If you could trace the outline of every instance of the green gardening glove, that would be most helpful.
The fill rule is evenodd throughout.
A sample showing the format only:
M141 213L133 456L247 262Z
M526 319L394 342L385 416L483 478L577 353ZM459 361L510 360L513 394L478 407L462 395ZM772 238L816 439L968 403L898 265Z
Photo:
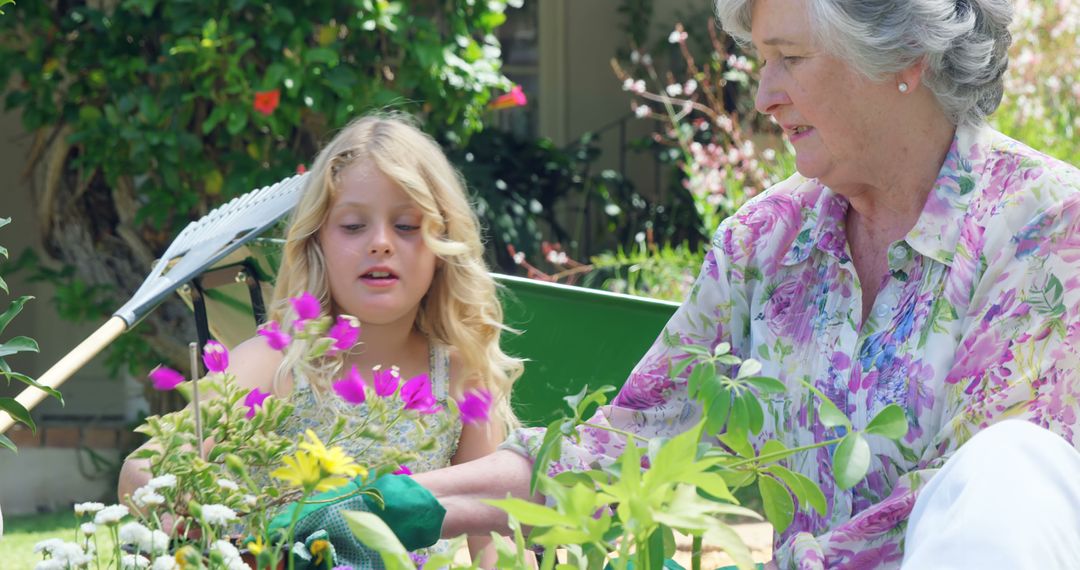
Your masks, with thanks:
M381 518L390 528L406 548L410 551L433 545L439 540L446 511L431 492L406 475L387 475L375 478L370 487L379 490L385 504L381 508L375 499L367 495L363 495L368 510Z
M302 541L310 534L319 530L326 530L332 543L345 558L352 558L347 554L352 549L348 545L357 541L339 514L342 510L370 511L380 517L409 551L433 545L440 537L445 510L430 492L408 476L400 475L385 475L366 482L359 477L344 485L314 496L302 505L291 503L270 521L269 530L271 537L278 531L287 530L295 511L300 509L298 522L295 529L296 540ZM367 494L354 494L360 489L377 489L382 496L385 506L380 507L378 501Z

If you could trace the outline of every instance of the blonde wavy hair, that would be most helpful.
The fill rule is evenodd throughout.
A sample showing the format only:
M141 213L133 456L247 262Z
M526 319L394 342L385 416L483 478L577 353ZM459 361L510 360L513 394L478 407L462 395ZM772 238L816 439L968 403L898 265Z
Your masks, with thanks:
M317 238L338 192L338 175L350 165L365 160L402 188L422 212L421 233L426 246L440 259L428 293L423 297L415 322L416 328L433 342L455 348L465 378L476 381L472 385L489 389L493 395L492 416L508 431L519 425L509 403L512 384L522 373L522 360L505 354L500 347L500 336L505 329L502 308L496 293L497 287L484 262L479 223L467 196L463 179L432 138L418 129L412 117L396 113L364 116L348 124L319 154L311 168L301 197L291 216L269 316L283 326L291 311L288 299L307 291L320 300L324 315L335 310L327 280L325 259ZM342 370L344 355L338 355L304 368L313 386L325 391L333 375ZM287 352L274 380L275 388L282 377L304 365L299 350ZM451 381L451 394L460 397L462 383Z

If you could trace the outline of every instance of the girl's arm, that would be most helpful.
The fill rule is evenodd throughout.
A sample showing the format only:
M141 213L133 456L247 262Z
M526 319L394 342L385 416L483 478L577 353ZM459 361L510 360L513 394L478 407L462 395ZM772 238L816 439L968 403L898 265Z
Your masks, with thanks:
M280 353L269 348L261 337L255 337L242 343L230 352L230 364L227 371L235 375L237 385L246 389L258 388L266 392L271 392L273 378L281 359ZM148 483L151 478L149 459L135 459L128 457L124 462L120 472L117 491L119 500L124 503L126 498L136 490ZM157 444L153 441L149 441L137 449L151 448ZM204 445L208 452L213 443L208 441Z
M481 423L483 424L472 423L464 425L460 436L457 451L451 461L452 465L463 464L489 455L496 451L497 447L505 437L505 430L494 422ZM490 536L482 534L478 534L468 537L468 547L473 561L479 563L480 568L495 568L497 560L497 553Z

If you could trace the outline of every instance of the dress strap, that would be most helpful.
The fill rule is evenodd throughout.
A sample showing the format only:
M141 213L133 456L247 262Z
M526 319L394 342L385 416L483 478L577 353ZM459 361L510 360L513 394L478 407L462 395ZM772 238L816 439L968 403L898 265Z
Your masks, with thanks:
M449 379L450 365L449 352L448 348L442 345L432 342L430 346L429 365L431 373L432 390L434 395L437 400L444 401L449 397Z

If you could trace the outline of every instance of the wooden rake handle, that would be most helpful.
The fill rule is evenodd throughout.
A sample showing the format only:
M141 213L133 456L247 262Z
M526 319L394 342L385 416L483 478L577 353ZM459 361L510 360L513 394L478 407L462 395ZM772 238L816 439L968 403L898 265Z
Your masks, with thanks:
M129 327L122 317L114 316L44 373L37 381L41 385L55 389L73 375ZM29 411L48 395L47 393L33 386L28 386L16 397L16 401L22 405ZM5 412L0 412L0 434L5 433L16 421Z

